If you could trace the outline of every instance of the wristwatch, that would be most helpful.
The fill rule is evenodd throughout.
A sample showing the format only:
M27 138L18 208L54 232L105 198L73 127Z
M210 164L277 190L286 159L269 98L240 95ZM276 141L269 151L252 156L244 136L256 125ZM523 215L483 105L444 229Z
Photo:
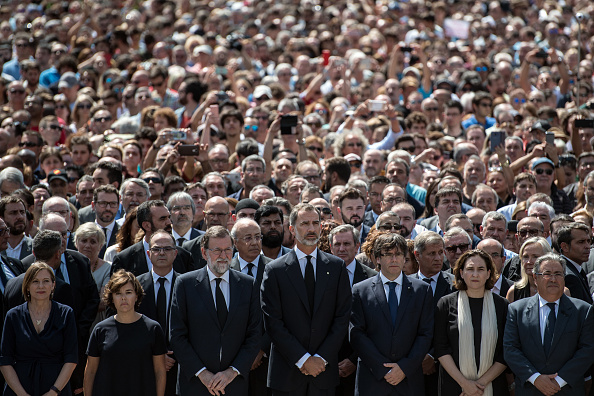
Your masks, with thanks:
M52 390L56 392L58 396L59 395L61 394L61 391L57 389L58 388L54 385L53 384L50 388L50 390Z

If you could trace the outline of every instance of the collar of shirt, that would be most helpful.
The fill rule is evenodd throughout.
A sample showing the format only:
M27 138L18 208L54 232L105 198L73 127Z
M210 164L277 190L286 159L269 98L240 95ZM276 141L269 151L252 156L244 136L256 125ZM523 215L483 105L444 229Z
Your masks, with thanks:
M418 277L421 281L422 280L426 278L430 278L434 281L433 282L437 283L439 276L440 273L439 272L436 274L430 277L428 277L422 274L420 270L418 272Z
M353 260L350 264L346 266L346 268L349 273L354 275L354 274L356 267L356 261L354 258Z
M145 238L144 237L142 241L143 245L144 253L147 261L147 265L150 272L152 269L152 263L149 256L148 251L150 247L148 242L147 242Z
M382 281L382 284L385 285L390 282L395 282L399 285L402 286L403 278L403 272L401 272L399 276L393 281L389 280L388 278L384 276L384 275L380 270L380 277Z
M162 277L163 276L161 276L157 274L151 269L151 273L153 278L153 282L155 285L158 281L158 279ZM171 269L171 271L166 275L163 277L165 278L170 282L170 284L172 283L173 273L173 269Z
M26 237L23 234L23 237L19 243L14 247L11 246L9 242L8 243L8 249L17 250L22 246L23 242L24 241Z
M115 218L110 224L104 227L97 223L97 221L95 221L95 225L96 223L102 230L103 232L103 228L107 228L110 233L112 233L115 225Z
M543 299L539 294L539 308L542 308L546 306L550 302ZM557 310L559 307L560 299L554 301L554 304L555 302Z
M299 260L306 258L307 254L303 252L302 252L296 245L294 249L298 259ZM312 260L316 260L317 258L317 246L312 253L308 255L312 257Z
M210 282L220 277L218 277L212 272L208 266L206 266L209 279L209 283ZM227 270L220 278L224 280L227 283L229 283L229 270Z
M562 255L563 258L570 263L577 269L578 273L581 272L582 268L583 267L574 261L570 259L566 256Z
M186 240L184 241L189 241L190 239L192 228L189 229L187 233L182 236L180 235L172 228L172 234L177 244L178 239L180 238L184 238Z
M443 239L444 234L442 229L441 228L439 224L439 221L437 225L436 224L436 228L435 232L438 233Z
M244 269L250 262L244 260L238 253L237 256L240 266L240 270L242 273ZM254 270L255 268L257 270L260 257L258 257L253 261L251 262L254 266Z
M502 280L502 276L500 275L494 285L492 289L497 291L497 293L498 295L501 290Z

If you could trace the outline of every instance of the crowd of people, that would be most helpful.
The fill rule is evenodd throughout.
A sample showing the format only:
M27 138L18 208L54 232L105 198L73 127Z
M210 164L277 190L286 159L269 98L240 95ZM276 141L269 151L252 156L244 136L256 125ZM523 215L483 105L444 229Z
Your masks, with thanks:
M0 363L5 395L256 395L590 395L594 360L594 253L594 5L585 0L401 1L174 1L34 2L0 3L0 289L2 293Z

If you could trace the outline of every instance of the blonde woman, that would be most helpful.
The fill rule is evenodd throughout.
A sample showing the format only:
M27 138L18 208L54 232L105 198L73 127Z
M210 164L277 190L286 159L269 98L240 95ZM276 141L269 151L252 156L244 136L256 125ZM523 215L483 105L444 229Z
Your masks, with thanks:
M507 382L504 373L506 367L503 357L503 334L507 315L508 301L490 291L497 278L497 272L490 255L481 250L476 249L464 253L454 265L453 270L457 291L441 298L436 308L434 337L435 355L441 363L439 374L439 396L479 395L488 396L507 394Z

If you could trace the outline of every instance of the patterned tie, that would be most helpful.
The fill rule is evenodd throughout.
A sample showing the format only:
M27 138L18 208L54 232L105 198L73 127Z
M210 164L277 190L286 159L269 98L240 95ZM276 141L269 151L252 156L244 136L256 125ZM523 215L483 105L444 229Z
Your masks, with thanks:
M388 302L392 321L392 325L395 326L396 322L398 307L398 300L396 292L396 287L397 283L395 282L388 282L389 290Z
M216 285L216 293L215 291L216 299L216 303L217 315L221 328L223 328L226 322L228 312L225 299L221 287L220 289L220 284L222 280L221 278L215 279Z
M547 303L547 306L549 306L550 310L545 326L544 338L543 343L545 353L548 357L549 354L553 338L555 325L556 321L556 316L555 311L556 303Z

